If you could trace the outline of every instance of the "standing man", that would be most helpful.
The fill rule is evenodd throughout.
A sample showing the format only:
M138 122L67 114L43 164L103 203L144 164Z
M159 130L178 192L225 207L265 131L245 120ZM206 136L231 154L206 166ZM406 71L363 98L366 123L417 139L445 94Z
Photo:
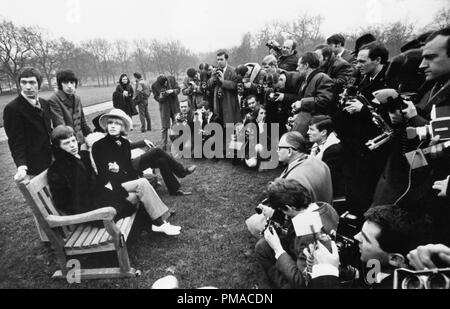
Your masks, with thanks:
M354 63L356 60L351 51L344 48L345 42L345 38L343 35L339 34L334 34L327 39L327 45L329 45L332 49L334 53L337 58L341 58L349 63Z
M334 85L335 95L339 95L347 85L348 82L353 73L353 69L351 65L345 60L336 56L333 52L332 48L327 45L320 45L315 48L315 53L318 55L320 63L320 67L333 81Z
M78 82L78 80L73 71L69 70L63 70L56 73L56 77L57 79L58 91L51 96L49 100L52 121L54 127L61 125L71 126L74 130L76 139L80 144L84 144L86 136L92 132L86 122L80 97L76 93Z
M193 68L189 68L187 71L187 75L183 82L182 94L187 96L190 110L196 110L198 105L202 102L203 98L203 94L201 90L201 84L199 76L197 70Z
M327 115L332 115L335 109L333 82L329 76L322 72L319 67L320 66L319 57L313 52L306 52L298 62L298 71L300 74L303 81L299 88L298 96L299 100L292 104L292 109L298 114L295 119L292 130L300 132L304 137L306 135L311 117L318 114Z
M241 121L240 108L237 93L237 85L238 77L235 72L235 68L228 65L228 54L224 51L219 51L217 54L217 60L218 68L214 70L213 74L208 83L211 87L214 87L214 106L213 110L225 123L232 123L233 125Z
M34 68L28 67L22 70L18 77L21 89L21 94L5 106L3 117L4 121L4 128L8 138L8 142L11 153L17 168L17 172L14 177L14 181L21 181L25 179L27 175L37 175L49 167L52 157L50 144L51 122L50 109L49 104L46 100L39 98L38 94L42 81L42 76L39 71Z
M168 137L168 132L171 126L171 118L173 123L175 123L175 115L180 112L179 105L178 95L180 92L180 87L176 81L174 76L166 76L162 75L157 78L156 82L152 84L152 89L155 100L159 102L160 110L161 121L162 131L161 148L165 151L167 151Z
M297 65L299 59L296 48L297 47L296 43L292 40L286 40L283 45L282 50L282 55L279 59L278 64L278 68L288 71L296 71Z
M146 81L142 79L142 75L140 73L136 72L134 76L136 80L136 91L135 102L138 106L139 110L139 114L141 125L141 132L146 132L146 130L151 131L151 119L148 110L148 99L151 93L150 89Z

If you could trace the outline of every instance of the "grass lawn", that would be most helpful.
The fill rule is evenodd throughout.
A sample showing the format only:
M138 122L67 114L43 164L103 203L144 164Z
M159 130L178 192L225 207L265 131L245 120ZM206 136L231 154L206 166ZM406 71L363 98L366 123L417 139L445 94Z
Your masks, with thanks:
M214 286L220 288L250 289L256 285L265 287L263 277L260 272L254 256L254 246L257 240L247 232L244 220L252 214L257 203L262 197L262 193L267 183L281 173L281 169L260 173L236 166L225 160L215 162L210 160L186 159L181 160L185 165L196 164L198 168L195 173L181 180L182 188L193 192L193 196L181 197L169 196L165 185L158 189L159 196L170 208L176 211L176 216L170 221L183 227L181 235L173 237L144 231L139 235L134 235L127 243L128 250L132 266L142 271L142 276L135 279L117 280L101 280L85 281L78 285L70 285L65 281L57 281L50 278L57 268L55 258L50 247L40 242L35 228L30 209L12 180L16 168L11 158L7 142L1 142L0 147L0 159L3 163L0 169L0 186L1 190L0 215L0 288L150 288L154 281L166 275L166 269L171 268L179 280L181 288L196 288L202 286ZM140 134L138 116L134 117L134 129L129 136L133 140L138 140L144 137L156 142L160 139L160 121L157 103L153 99L149 105L153 131ZM91 255L86 259L82 258L82 263L93 263L99 266L116 265L115 252L105 254ZM88 116L89 123L96 114ZM87 101L82 94L83 104Z
M81 98L81 102L84 107L99 103L101 103L112 100L112 95L114 91L116 86L111 86L109 87L81 87L77 89L77 93ZM3 111L6 104L13 100L17 95L7 95L5 96L0 96L0 127L3 127ZM45 99L49 98L52 95L53 91L46 91L41 93L40 92L40 96Z

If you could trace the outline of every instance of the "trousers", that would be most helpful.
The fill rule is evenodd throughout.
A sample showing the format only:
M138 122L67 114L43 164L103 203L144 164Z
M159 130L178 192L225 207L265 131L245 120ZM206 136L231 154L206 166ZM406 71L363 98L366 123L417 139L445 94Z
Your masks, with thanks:
M168 207L164 204L148 181L144 178L141 178L123 183L122 182L122 186L129 194L127 200L133 203L142 202L146 211L152 220L157 219L161 217L169 211Z
M139 171L143 171L149 168L155 169L155 168L159 169L164 182L170 194L176 193L180 187L180 183L176 177L183 178L188 174L186 168L163 150L159 148L153 148L148 151L140 156L141 157L136 158L134 163Z
M146 130L144 129L151 130L151 119L148 110L148 100L145 100L138 104L139 110L139 116L141 125L141 129Z

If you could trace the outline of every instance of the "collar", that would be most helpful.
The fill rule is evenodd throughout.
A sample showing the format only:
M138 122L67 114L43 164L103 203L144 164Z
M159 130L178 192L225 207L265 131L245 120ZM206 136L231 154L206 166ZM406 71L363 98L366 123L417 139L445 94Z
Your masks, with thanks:
M39 99L39 95L36 96L36 99L31 99L26 96L22 90L21 94L25 100L29 102L34 108L37 108L38 105L40 107Z
M308 160L308 155L306 154L301 154L299 157L290 163L288 165L288 170L299 164L303 163L307 158Z
M336 55L337 57L341 57L342 59L342 55L343 55L345 51L344 47L341 52Z
M334 132L333 132L331 133L330 133L325 142L319 145L320 144L315 143L312 148L317 147L320 149L321 153L322 152L331 146L337 144L341 142Z

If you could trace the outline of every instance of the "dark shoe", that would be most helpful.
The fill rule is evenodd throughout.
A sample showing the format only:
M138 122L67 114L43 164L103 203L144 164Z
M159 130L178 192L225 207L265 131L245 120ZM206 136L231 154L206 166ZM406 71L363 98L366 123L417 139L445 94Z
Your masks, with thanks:
M170 193L170 195L175 196L183 196L192 195L192 192L185 192L181 190L179 190L174 193Z
M141 131L142 133L146 132L146 129L142 128Z
M150 126L148 129L147 127L147 131L151 131L152 130Z

